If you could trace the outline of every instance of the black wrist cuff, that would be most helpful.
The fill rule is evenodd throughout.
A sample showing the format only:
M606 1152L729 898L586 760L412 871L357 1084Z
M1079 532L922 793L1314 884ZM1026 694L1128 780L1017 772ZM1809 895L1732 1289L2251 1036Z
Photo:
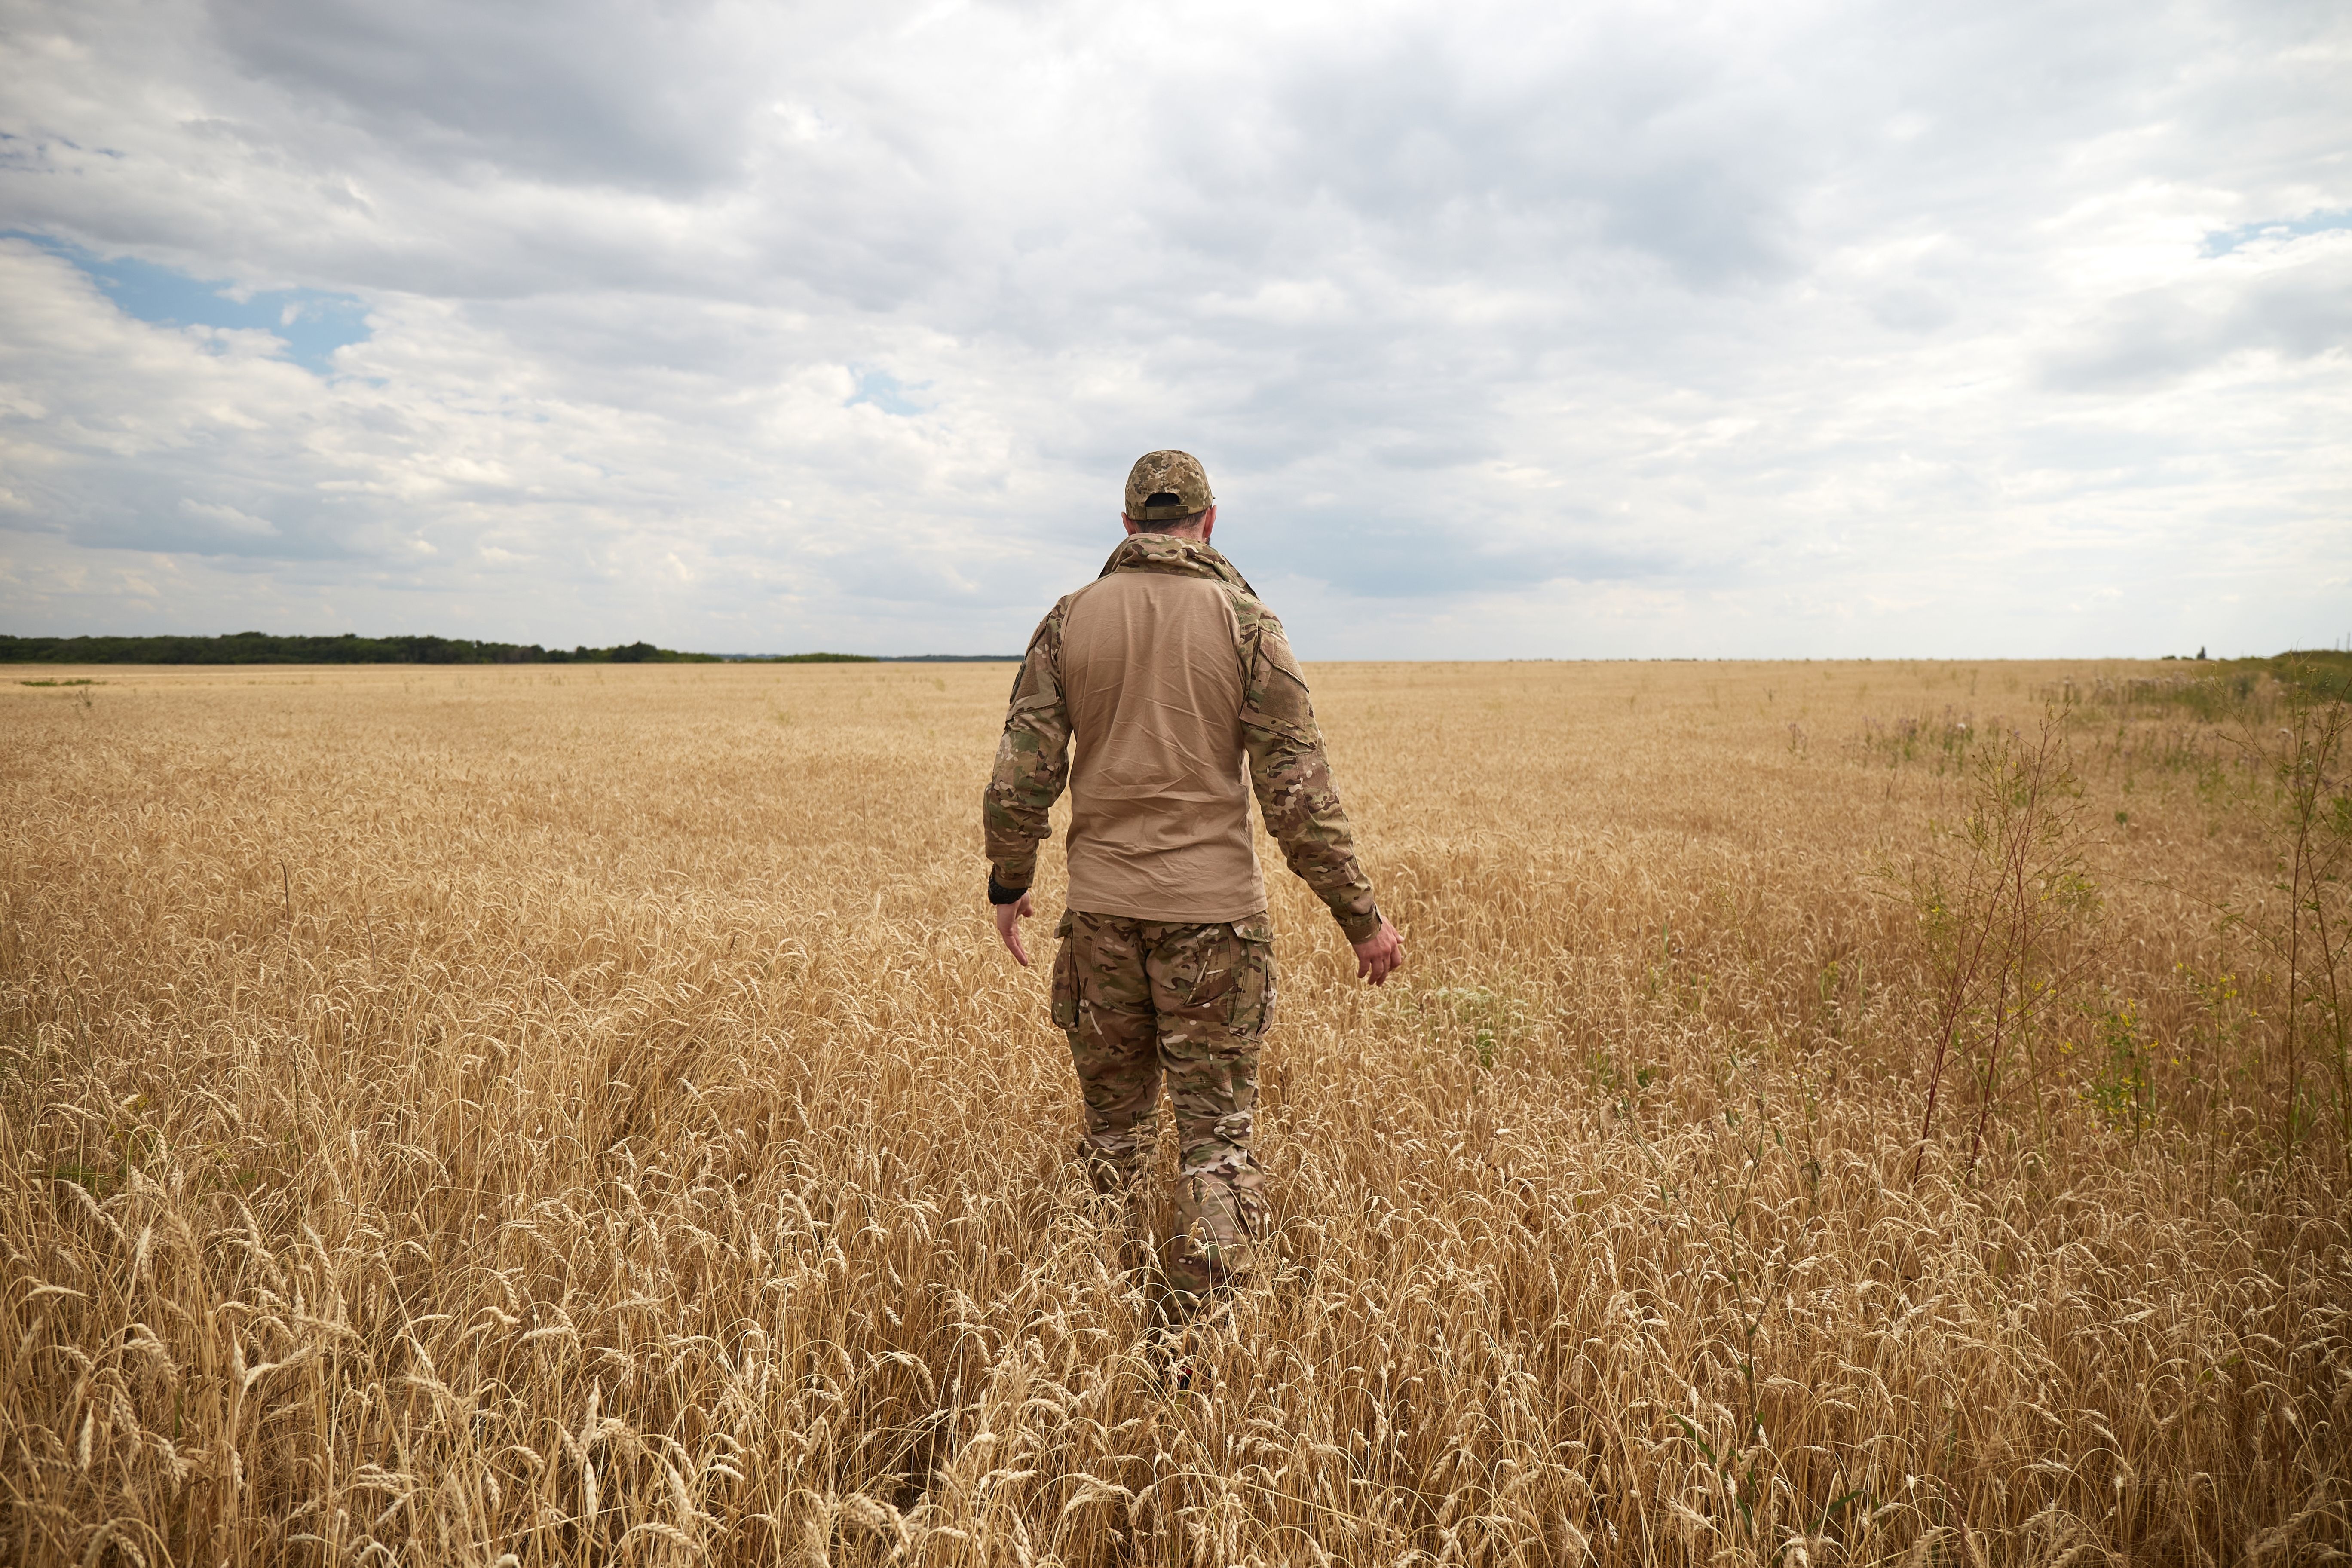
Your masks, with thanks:
M1001 906L1017 903L1028 891L1027 888L1014 889L1007 888L999 883L992 870L988 879L988 899L992 905Z

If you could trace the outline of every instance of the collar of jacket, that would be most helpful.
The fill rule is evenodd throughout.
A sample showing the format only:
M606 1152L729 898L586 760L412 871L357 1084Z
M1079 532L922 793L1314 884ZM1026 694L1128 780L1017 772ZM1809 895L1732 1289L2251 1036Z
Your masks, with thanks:
M1140 533L1125 538L1108 558L1100 577L1120 571L1137 571L1213 578L1236 587L1255 597L1255 591L1230 562L1206 542L1154 533Z

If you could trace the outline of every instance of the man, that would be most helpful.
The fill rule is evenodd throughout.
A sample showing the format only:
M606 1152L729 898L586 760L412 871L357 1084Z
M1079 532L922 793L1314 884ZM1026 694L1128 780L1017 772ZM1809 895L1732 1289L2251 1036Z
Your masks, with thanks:
M1070 885L1051 983L1054 1021L1066 1032L1084 1100L1083 1160L1098 1192L1126 1197L1154 1145L1162 1079L1175 1108L1181 1163L1167 1282L1190 1301L1235 1277L1267 1223L1261 1177L1251 1154L1258 1053L1276 994L1265 897L1247 817L1249 786L1289 866L1325 900L1357 954L1360 977L1378 985L1403 961L1402 945L1358 864L1306 689L1279 622L1210 541L1218 515L1207 476L1192 455L1167 449L1139 458L1128 478L1121 520L1127 534L1094 583L1060 600L1035 630L1016 682L983 813L990 897L1002 941L1023 965L1029 963L1017 921L1029 915L1038 843L1066 780L1074 801L1066 843Z

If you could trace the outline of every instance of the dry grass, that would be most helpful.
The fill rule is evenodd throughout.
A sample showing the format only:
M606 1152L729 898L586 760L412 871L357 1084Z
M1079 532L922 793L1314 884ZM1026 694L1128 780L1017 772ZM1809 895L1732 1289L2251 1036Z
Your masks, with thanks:
M2084 735L2104 1012L1967 1177L1954 1133L1910 1180L1930 1016L1917 923L1876 875L1957 808L1949 726L2031 717L2037 686L2148 673L2145 667L1614 665L1323 668L1315 677L1342 785L1412 964L1385 993L1352 986L1337 934L1294 882L1276 888L1284 984L1261 1121L1282 1256L1202 1345L1208 1394L1157 1387L1111 1234L1070 1173L1076 1093L1034 973L996 952L979 899L977 802L1003 701L1003 667L100 672L103 686L0 693L0 1560L20 1563L2313 1563L2342 1556L2352 1495L2352 1262L2340 1149L2277 1158L2263 985L2214 909L2263 897L2254 780L2203 742L2166 751L2162 716Z

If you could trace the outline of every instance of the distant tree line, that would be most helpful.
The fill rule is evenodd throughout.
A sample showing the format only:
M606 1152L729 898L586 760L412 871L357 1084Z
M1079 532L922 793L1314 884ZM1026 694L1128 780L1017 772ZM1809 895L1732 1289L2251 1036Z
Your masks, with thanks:
M0 661L75 664L461 664L717 662L716 656L668 650L643 641L606 647L561 648L425 636L395 636L380 637L278 636L256 631L222 636L92 637L55 637L0 636Z
M826 663L880 662L877 657L821 651L786 655L735 655L715 656L733 663Z

